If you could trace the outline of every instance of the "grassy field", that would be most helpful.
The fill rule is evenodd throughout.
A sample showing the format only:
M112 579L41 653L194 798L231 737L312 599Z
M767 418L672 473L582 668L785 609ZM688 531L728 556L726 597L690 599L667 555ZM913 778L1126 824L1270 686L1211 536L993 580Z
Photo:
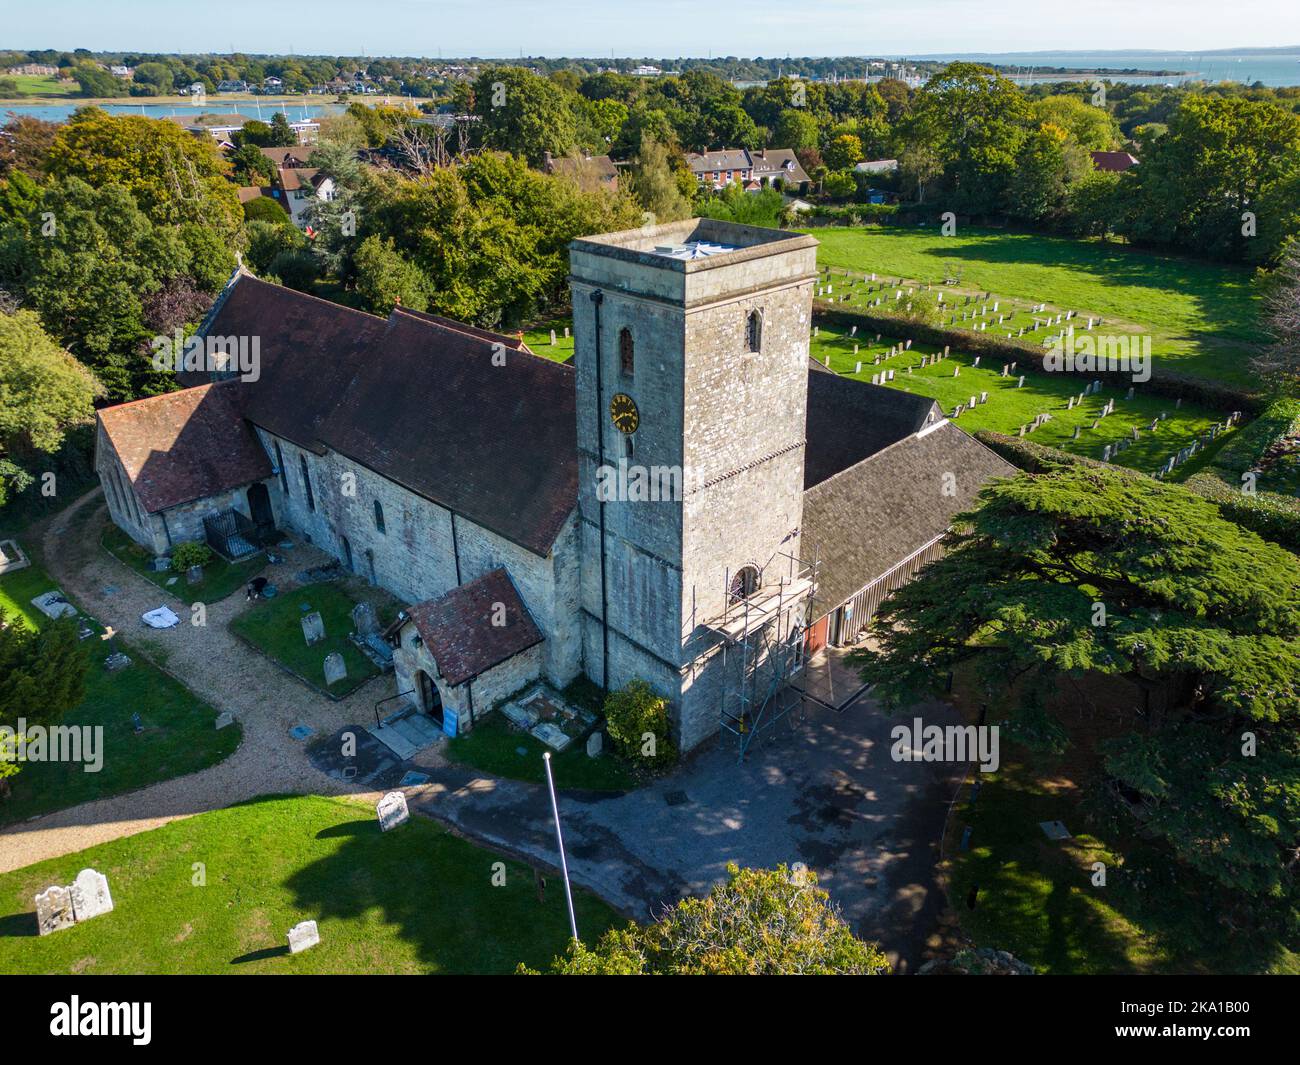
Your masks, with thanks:
M244 588L245 583L267 565L266 555L260 553L251 559L236 563L231 563L217 555L203 568L203 580L191 586L183 575L170 571L155 572L148 567L153 555L136 543L123 531L115 525L108 523L100 541L105 550L142 577L185 603L202 602L208 604L215 603ZM166 582L176 578L171 585Z
M533 328L524 330L524 341L535 354L562 362L566 361L572 357L574 350L574 343L570 318L564 317L542 322ZM556 341L553 346L550 341L550 329L556 332ZM570 336L566 338L563 333L567 326L570 330Z
M919 344L888 359L887 354L899 341L895 337L851 336L844 330L819 326L809 351L819 362L829 358L831 370L869 382L873 375L894 370L892 387L936 399L950 416L957 406L987 391L988 401L962 413L956 423L969 432L987 429L1014 435L1041 413L1049 413L1052 419L1027 436L1033 441L1101 460L1105 445L1115 447L1137 427L1139 438L1111 458L1115 463L1154 473L1165 460L1215 423L1223 420L1226 414L1191 404L1145 393L1142 385L1136 385L1133 400L1126 399L1127 389L1104 389L1069 408L1069 398L1078 396L1083 386L1079 378L1058 374L1024 372L1024 387L1016 387L1023 368L1013 376L1001 377L1003 361L983 359L977 368L972 357L955 353L935 364L920 368L920 357L937 353L935 348ZM1116 400L1113 413L1101 419L1100 410L1110 398ZM1152 432L1150 425L1163 413L1167 415ZM1081 432L1078 439L1072 438L1076 427ZM863 363L861 372L855 372L858 361Z
M80 91L80 86L75 80L61 81L55 76L29 75L3 75L3 77L16 83L20 97L72 97Z
M498 711L475 726L472 732L449 741L446 753L452 761L472 766L493 775L536 783L545 782L545 771L542 756L549 748L531 735L511 728L507 719ZM626 791L635 788L638 782L628 765L614 754L607 743L603 754L595 759L587 757L584 742L575 741L564 751L552 756L552 770L557 788L608 791Z
M552 876L539 903L532 869L460 840L429 820L416 816L393 832L381 833L372 807L320 797L268 797L191 818L0 876L0 971L11 973L307 974L312 973L510 973L520 961L543 970L569 939L563 889ZM106 874L116 907L112 912L50 936L36 937L33 896L52 883L68 884L86 866ZM574 897L579 932L587 943L621 921L603 902L579 890ZM298 955L288 954L286 932L307 918L317 920L321 944Z
M103 726L103 766L99 772L85 772L82 764L63 762L31 762L12 781L12 796L0 806L0 823L7 823L128 791L216 764L235 751L242 733L237 723L219 731L214 729L215 711L178 682L148 662L126 641L117 642L133 658L133 664L113 674L102 666L108 646L92 636L82 644L90 660L83 703L65 715L62 725ZM31 567L0 576L0 608L33 628L49 622L29 601L57 585L35 561ZM130 718L139 713L144 730L136 735Z
M1106 333L1150 334L1156 363L1185 373L1244 387L1254 385L1247 363L1256 346L1266 340L1255 325L1257 309L1249 269L1145 253L1119 245L1049 236L967 228L954 237L942 237L937 228L907 229L899 227L827 228L813 231L820 244L817 260L836 274L844 270L891 283L885 292L868 293L865 282L849 289L837 284L833 296L851 295L843 307L860 309L877 296L893 297L893 282L940 284L945 278L960 277L957 285L943 286L947 303L961 295L988 292L1000 303L999 313L1015 313L1003 323L1000 335L1031 324L1030 306L1045 302L1053 312L1077 311L1076 317L1104 317Z
M275 598L261 601L229 622L231 630L293 673L335 696L345 696L380 671L347 637L354 629L350 614L357 602L335 583L321 583L287 591ZM300 620L311 611L319 611L324 624L325 638L317 644L307 646ZM325 685L323 660L332 652L341 653L347 668L347 676L331 685Z

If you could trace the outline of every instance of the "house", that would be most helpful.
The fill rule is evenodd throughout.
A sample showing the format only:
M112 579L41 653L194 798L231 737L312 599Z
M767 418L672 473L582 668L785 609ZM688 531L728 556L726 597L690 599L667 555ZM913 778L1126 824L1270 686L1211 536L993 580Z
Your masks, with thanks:
M268 76L263 79L263 91L278 92L283 88L283 81L279 77L273 76Z
M854 170L860 173L873 174L895 173L900 168L897 159L881 159L860 162L854 166Z
M207 90L205 83L198 81L188 84L190 85L180 91L184 94L193 95L205 95Z
M687 751L720 731L750 735L808 655L828 643L851 643L883 595L935 556L954 516L969 507L988 478L1013 474L1013 468L946 419L931 399L833 374L808 359L817 242L810 236L701 218L576 240L569 246L575 354L571 365L535 356L520 340L397 306L383 319L236 272L197 334L211 352L239 352L236 370L218 360L182 375L183 390L100 410L95 463L114 522L156 555L187 539L203 539L227 557L242 557L285 536L314 545L407 604L385 636L395 645L396 692L452 734L471 730L507 696L538 680L560 688L581 674L610 689L643 678L669 699L675 740ZM648 470L662 479L653 495L627 487Z
M10 75L24 75L52 77L58 75L58 67L46 64L28 63L7 68L6 73Z
M235 79L224 79L219 82L216 92L221 93L248 93L250 88L246 81Z
M173 115L164 118L180 125L196 136L209 135L224 148L233 147L233 134L254 117L236 112L222 114L202 114L192 117ZM304 118L300 120L290 120L289 124L297 136L300 146L315 143L318 138L320 126L318 121Z
M1097 170L1106 172L1121 173L1140 163L1138 159L1126 151L1091 151L1090 156L1094 166Z
M306 167L310 152L304 151L301 146L290 146L288 147L260 147L259 150L263 156L267 158L275 169L289 169Z
M618 190L618 168L608 155L592 156L588 155L554 158L547 152L544 157L542 170L547 173L567 177L584 188L603 188Z
M754 152L743 149L723 149L704 153L687 153L687 163L692 173L700 184L717 190L734 183L747 187L759 188L772 184L779 178L785 185L801 186L810 180L791 149L765 149Z
M113 76L123 80L133 80L133 69L125 65L118 65L110 65L109 71Z
M273 195L290 216L294 223L301 227L306 227L308 209L314 201L331 202L337 194L337 186L332 178L311 167L295 166L278 168L273 185Z

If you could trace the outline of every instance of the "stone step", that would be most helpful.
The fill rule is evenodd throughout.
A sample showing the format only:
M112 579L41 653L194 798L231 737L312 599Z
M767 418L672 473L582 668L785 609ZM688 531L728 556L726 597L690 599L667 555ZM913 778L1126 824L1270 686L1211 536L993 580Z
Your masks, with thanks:
M420 729L415 718L409 716L388 723L384 726L386 730L390 729L394 731L417 750L421 749L429 744L425 733Z
M407 760L418 753L419 748L405 738L389 723L382 727L374 727L366 729L370 734L386 746L403 761Z
M430 717L422 713L417 713L403 720L412 731L422 739L422 746L428 746L437 742L444 734L440 726Z

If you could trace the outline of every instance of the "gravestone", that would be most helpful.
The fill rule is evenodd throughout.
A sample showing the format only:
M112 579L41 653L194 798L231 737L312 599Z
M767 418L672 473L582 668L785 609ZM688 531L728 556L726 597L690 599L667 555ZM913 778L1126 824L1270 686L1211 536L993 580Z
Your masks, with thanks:
M351 617L356 633L363 637L378 632L378 624L374 610L370 603L362 601L356 604L351 613Z
M234 723L235 719L233 712L229 711L224 711L219 714L215 720L215 729L220 730Z
M1017 388L1023 387L1024 382L1026 378L1022 375L1018 377Z
M200 583L203 578L202 566L196 565L191 567L187 570L186 577L187 584L192 585Z
M347 677L347 669L342 655L337 652L332 652L324 659L323 668L326 686L331 685Z
M323 640L325 636L325 631L321 615L317 610L302 616L301 625L306 645L311 646Z
M105 660L105 668L110 672L117 672L127 667L132 664L132 659L123 652L118 651L109 655Z
M316 920L308 920L299 923L289 930L287 937L290 954L295 954L303 952L318 944L320 939Z
M35 903L39 935L46 935L73 926L76 922L70 888L54 884L35 896Z
M381 831L387 832L405 823L409 818L409 811L404 793L396 790L385 794L378 803L376 809Z
M69 889L75 918L79 922L113 911L114 906L106 876L91 868L82 869Z
M557 339L555 330L551 329L549 334L550 344L553 347L556 343Z
M603 746L603 733L596 731L589 736L586 746L586 752L589 757L594 758L601 756Z

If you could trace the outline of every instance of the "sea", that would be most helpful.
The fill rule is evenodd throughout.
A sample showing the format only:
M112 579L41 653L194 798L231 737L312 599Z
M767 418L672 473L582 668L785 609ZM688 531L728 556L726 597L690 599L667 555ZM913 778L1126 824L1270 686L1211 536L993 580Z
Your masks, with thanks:
M1300 49L1299 45L1285 50L1251 49L1197 53L1146 51L1078 51L1003 53L947 53L888 58L949 61L960 60L991 64L1010 69L1009 76L1028 83L1060 80L1060 75L1035 73L1037 68L1103 69L1172 72L1177 74L1121 74L1105 75L1108 81L1136 83L1179 84L1189 81L1259 83L1272 87L1300 86Z

